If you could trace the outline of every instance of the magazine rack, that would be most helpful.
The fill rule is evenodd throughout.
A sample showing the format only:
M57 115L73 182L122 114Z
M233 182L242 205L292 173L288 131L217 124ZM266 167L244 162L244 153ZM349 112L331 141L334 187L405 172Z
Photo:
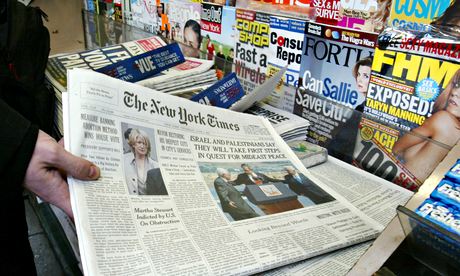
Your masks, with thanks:
M121 22L111 20L102 15L98 15L82 10L82 16L85 33L85 45L86 49L91 49L101 47L108 45L152 36L152 33L147 32L138 28L130 26ZM376 117L372 117L352 108L344 107L343 105L333 101L320 94L304 91L312 96L321 100L323 105L327 105L329 109L340 109L349 114L350 122L346 125L347 131L343 136L353 137L359 133L356 130L362 118L365 118L373 121L384 127L391 125ZM329 154L348 163L353 160L353 146L341 147L339 146L331 148L328 147ZM216 65L219 69L218 75L221 76L229 73L235 70L235 63L232 63L231 59L214 56L214 60ZM362 156L357 156L363 159L370 159L376 162L366 162L373 165L362 166L368 172L375 174L378 169L383 167L378 166L378 162L382 157L377 154L372 154L370 148L369 152L363 151ZM448 152L452 147L426 137L416 136L420 139L432 144L434 148ZM392 126L390 126L398 132L400 136L407 134L410 135L416 135L403 129ZM200 91L178 95L187 98ZM208 53L200 51L200 58L206 58ZM180 43L182 49L190 48L190 46ZM290 90L294 91L298 88L288 85ZM166 42L170 43L169 38L163 38ZM184 51L184 55L187 53L194 51Z
M430 259L425 262L434 261L433 266L438 265L437 271L447 271L453 267L460 267L458 257L460 240L444 230L421 218L415 216L414 213L403 207L399 207L398 212L401 223L408 238L414 246L414 254L420 254L421 259L426 258L422 255L430 256ZM86 49L92 49L123 42L152 36L152 33L147 32L107 18L84 10L82 14L85 33L85 45ZM362 117L371 119L361 112L350 108L345 107L326 98L315 93L315 96L320 98L326 104L332 108L340 107L348 110L355 121L351 122L357 126ZM49 226L49 236L55 236L59 234L57 230L56 219L52 217L51 210L46 203L41 203L42 208L45 212L44 219L53 225ZM440 258L436 262L433 255L434 249L441 239L443 240L442 249L452 253L447 256L439 254ZM372 166L364 167L364 169L372 173L379 169L375 164L382 159L380 155L369 155L361 157L370 159L374 161ZM349 148L339 148L333 154L343 160L351 160L352 158ZM71 251L69 254L69 245L61 241L64 236L52 246L57 248L61 247L61 251L67 256L72 256ZM436 146L448 151L451 147L425 137L418 137L428 143L432 143ZM230 61L215 57L220 62L224 64L224 68L232 68L233 71L235 67ZM64 262L71 263L72 269L77 266L72 258ZM399 133L413 135L413 134L398 128ZM372 117L372 121L376 121L383 125L387 125L386 123ZM186 97L191 95L180 95ZM204 57L207 53L202 53ZM189 47L184 44L183 47ZM416 247L422 247L422 250ZM453 258L457 255L457 259Z
M398 217L406 237L406 242L409 252L414 258L433 270L442 275L454 275L460 266L460 236L445 229L437 225L418 215L412 211L402 206L398 206L397 211Z

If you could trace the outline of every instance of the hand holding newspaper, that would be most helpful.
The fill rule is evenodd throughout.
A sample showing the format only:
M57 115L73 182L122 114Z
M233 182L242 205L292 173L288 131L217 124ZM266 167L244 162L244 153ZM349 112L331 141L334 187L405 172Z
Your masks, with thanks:
M265 118L202 105L86 70L76 69L68 71L68 93L63 94L66 149L96 163L101 169L101 177L98 181L86 183L69 178L72 206L74 212L84 273L88 275L131 275L180 274L221 275L254 273L305 259L375 237L383 228L307 171Z

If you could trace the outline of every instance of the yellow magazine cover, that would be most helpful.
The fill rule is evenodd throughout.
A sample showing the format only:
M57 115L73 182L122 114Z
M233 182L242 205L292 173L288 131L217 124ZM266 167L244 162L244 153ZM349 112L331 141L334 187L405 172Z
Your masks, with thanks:
M431 38L393 30L388 30L380 35L374 57L364 111L365 115L378 121L387 126L388 130L384 132L387 137L396 135L395 131L399 132L397 139L388 144L378 142L388 151L421 183L430 175L433 170L460 138L460 42L454 38ZM368 125L367 137L374 135L379 129ZM361 153L355 151L355 158Z

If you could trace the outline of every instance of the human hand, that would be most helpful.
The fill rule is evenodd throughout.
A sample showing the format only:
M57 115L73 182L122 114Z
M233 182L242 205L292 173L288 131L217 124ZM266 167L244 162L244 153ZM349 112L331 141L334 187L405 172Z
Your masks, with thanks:
M229 202L230 207L235 208L237 208L236 204L234 203L236 202L230 201Z
M65 150L62 145L62 138L59 144L51 137L44 132L40 130L38 135L37 140L33 154L28 166L24 180L24 187L37 195L42 199L62 209L69 217L73 218L73 214L71 209L69 189L65 179L67 174L81 180L95 180L99 178L100 174L99 168L91 162L73 155Z

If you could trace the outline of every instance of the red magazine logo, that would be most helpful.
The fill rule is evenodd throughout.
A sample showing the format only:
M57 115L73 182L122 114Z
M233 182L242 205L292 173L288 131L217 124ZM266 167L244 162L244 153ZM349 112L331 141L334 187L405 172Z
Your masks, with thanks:
M201 27L202 31L212 32L214 33L221 34L221 25L220 23L208 22L202 20L201 23Z

